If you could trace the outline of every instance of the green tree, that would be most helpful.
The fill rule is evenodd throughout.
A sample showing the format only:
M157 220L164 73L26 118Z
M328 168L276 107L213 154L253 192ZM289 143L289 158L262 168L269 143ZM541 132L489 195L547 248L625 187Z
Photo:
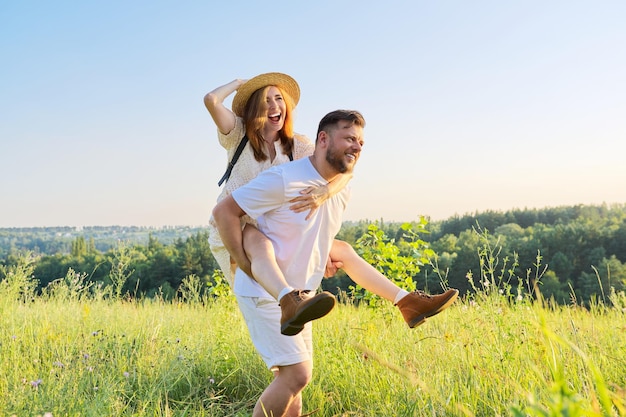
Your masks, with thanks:
M560 281L555 272L551 270L547 270L542 277L539 283L539 290L546 301L552 299L558 304L567 304L570 298L569 287L566 283Z

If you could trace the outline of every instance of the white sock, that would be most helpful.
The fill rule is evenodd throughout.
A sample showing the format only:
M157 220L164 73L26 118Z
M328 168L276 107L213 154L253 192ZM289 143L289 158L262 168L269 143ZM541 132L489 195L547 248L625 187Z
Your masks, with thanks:
M294 289L294 288L289 286L287 287L286 287L279 293L277 301L278 300L279 302L281 298L282 300L282 297L295 290Z
M409 292L403 289L400 289L396 295L394 301L394 305L395 305L403 298L407 295L409 294Z

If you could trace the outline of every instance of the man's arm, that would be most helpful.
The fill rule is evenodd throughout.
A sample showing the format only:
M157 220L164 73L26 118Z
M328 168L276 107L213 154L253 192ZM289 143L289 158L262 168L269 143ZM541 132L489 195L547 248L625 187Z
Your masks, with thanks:
M214 208L212 213L223 243L233 259L237 264L248 276L252 277L251 266L250 262L243 248L243 238L240 218L246 214L236 202L233 197L229 195L217 204Z

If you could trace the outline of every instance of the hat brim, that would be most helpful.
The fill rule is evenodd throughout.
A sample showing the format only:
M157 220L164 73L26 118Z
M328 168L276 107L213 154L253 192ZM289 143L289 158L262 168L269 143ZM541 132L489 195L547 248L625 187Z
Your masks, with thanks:
M300 89L298 83L291 76L281 73L273 72L259 75L248 80L236 90L237 92L233 99L232 106L233 112L238 116L242 116L247 102L253 93L259 89L268 86L277 86L285 93L289 95L296 106L299 101L300 95Z

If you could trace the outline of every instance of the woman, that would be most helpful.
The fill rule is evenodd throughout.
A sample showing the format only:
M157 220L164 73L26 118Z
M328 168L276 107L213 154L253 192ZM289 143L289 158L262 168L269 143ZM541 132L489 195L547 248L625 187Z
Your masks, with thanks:
M240 155L233 165L218 201L271 166L310 156L313 152L314 146L306 137L293 133L293 111L299 100L300 90L296 81L290 76L280 73L265 73L246 81L238 79L217 88L204 96L204 102L217 127L220 144L227 150L228 160L232 160L243 137L247 137L247 142ZM346 242L335 240L330 254L327 275L332 275L340 267L360 286L392 302L399 307L407 324L412 328L422 324L425 319L442 311L456 299L458 290L449 290L442 295L430 296L418 291L410 293L398 287L356 254L353 248ZM286 281L276 263L271 242L254 227L254 220L246 218L243 235L243 246L250 261L247 265L238 265L242 270L255 279L277 300L293 290ZM343 188L351 178L344 175L338 180L317 189L304 189L301 197L294 199L292 209L296 211L314 210L330 196ZM212 218L209 230L211 250L228 280L232 286L236 265L231 262L230 256L222 243ZM227 97L236 91L231 111L222 104Z

